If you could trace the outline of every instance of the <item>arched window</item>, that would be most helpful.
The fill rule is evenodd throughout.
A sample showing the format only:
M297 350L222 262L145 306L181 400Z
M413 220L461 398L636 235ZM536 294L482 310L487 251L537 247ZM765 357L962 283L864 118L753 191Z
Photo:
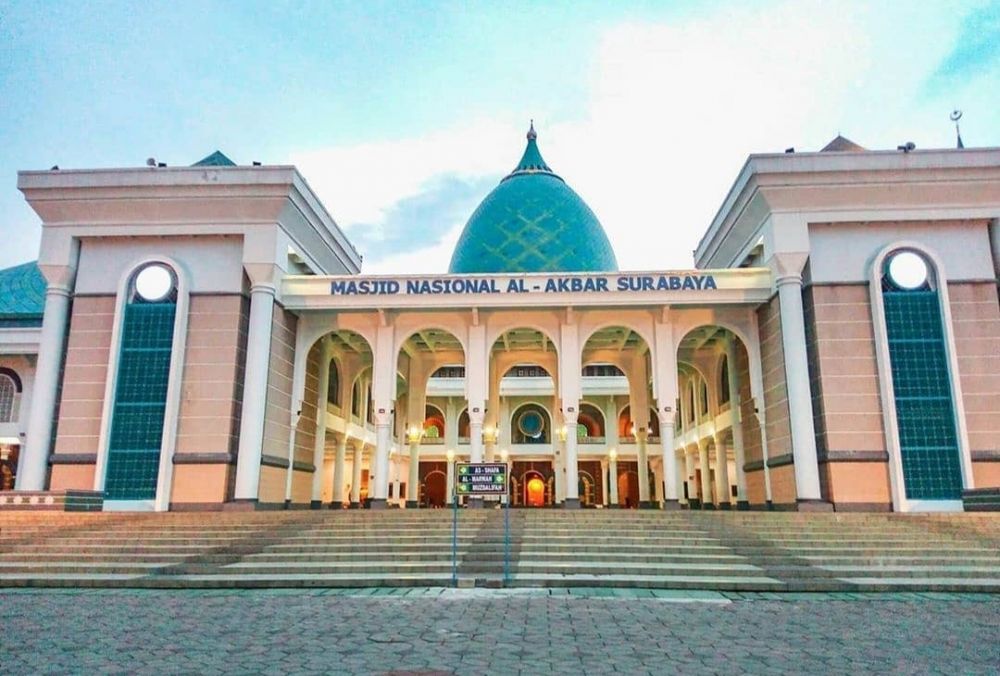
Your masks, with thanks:
M360 417L361 413L361 384L360 379L355 381L352 390L351 412L353 416Z
M368 404L366 416L366 421L370 423L374 422L374 403L372 395L372 387L369 382L367 389L367 400Z
M695 385L693 379L688 386L688 400L687 413L688 423L696 421L695 400Z
M339 368L336 360L331 360L329 370L329 374L327 398L328 403L336 406L340 406L340 379Z
M171 363L178 294L178 281L175 271L163 263L153 262L138 269L130 279L123 312L105 483L105 497L111 500L149 500L156 497Z
M650 408L649 411L648 434L649 436L658 438L660 435L659 418L655 408Z
M19 383L7 372L0 371L0 423L8 423L16 421L16 404L18 392L20 391Z
M700 402L700 414L703 416L708 415L709 411L709 404L707 383L703 381L699 382Z
M578 437L582 438L588 441L593 440L602 442L605 436L605 426L604 417L598 408L588 403L584 403L580 405L580 410L578 416Z
M729 402L731 397L730 393L729 378L729 366L727 356L723 355L720 365L719 374L719 392L720 394L719 399L721 405Z
M468 443L470 436L470 429L471 425L470 418L467 408L460 413L458 420L458 435L460 443Z
M902 249L886 255L881 272L881 289L900 454L905 491L907 499L956 500L961 498L963 484L958 436L941 302L935 271L924 256L912 250Z

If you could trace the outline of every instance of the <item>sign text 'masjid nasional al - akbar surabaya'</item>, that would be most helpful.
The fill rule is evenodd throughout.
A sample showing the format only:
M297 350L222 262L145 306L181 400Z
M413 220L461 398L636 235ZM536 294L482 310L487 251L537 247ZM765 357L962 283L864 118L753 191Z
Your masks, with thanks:
M340 279L331 281L331 295L399 295L558 293L591 293L704 290L715 290L717 286L713 275L684 274L680 275L623 275L612 278L601 276L581 276L540 278L445 277L426 279L411 279L403 281L391 279Z

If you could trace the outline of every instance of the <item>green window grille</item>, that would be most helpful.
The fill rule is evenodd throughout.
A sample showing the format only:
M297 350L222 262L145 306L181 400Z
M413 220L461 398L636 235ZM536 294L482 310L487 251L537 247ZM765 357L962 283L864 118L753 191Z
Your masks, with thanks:
M886 325L903 471L907 499L960 499L963 486L959 449L944 333L937 289L901 290L888 288L883 291Z
M106 499L133 500L154 499L156 493L176 309L174 302L148 303L133 301L125 306L114 406L113 410L105 491Z

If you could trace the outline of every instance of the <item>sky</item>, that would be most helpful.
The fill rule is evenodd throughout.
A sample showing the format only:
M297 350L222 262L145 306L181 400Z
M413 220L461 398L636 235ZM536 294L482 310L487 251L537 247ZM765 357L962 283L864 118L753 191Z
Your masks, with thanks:
M890 149L911 140L918 148L955 147L951 110L962 109L961 133L967 147L1000 146L1000 1L877 1L523 2L241 1L47 2L0 0L0 268L37 258L40 222L16 188L17 170L141 166L149 156L173 166L190 164L218 149L238 163L295 164L364 257L363 272L445 273L455 241L473 209L521 157L529 120L534 118L540 149L548 164L584 198L604 225L623 270L691 268L693 251L750 153L818 150L839 133L870 149Z

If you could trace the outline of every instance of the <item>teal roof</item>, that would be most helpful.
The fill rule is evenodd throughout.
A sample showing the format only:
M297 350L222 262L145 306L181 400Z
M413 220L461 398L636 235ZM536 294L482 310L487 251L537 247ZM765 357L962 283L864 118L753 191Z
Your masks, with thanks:
M35 261L0 270L0 326L25 326L40 325L44 309L46 282Z
M469 219L454 250L449 269L452 273L582 272L616 271L618 267L615 254L600 222L583 200L544 162L537 145L533 124L527 135L527 146L519 163L482 202Z
M192 165L193 167L210 166L237 166L233 161L220 151L217 150L213 153Z

